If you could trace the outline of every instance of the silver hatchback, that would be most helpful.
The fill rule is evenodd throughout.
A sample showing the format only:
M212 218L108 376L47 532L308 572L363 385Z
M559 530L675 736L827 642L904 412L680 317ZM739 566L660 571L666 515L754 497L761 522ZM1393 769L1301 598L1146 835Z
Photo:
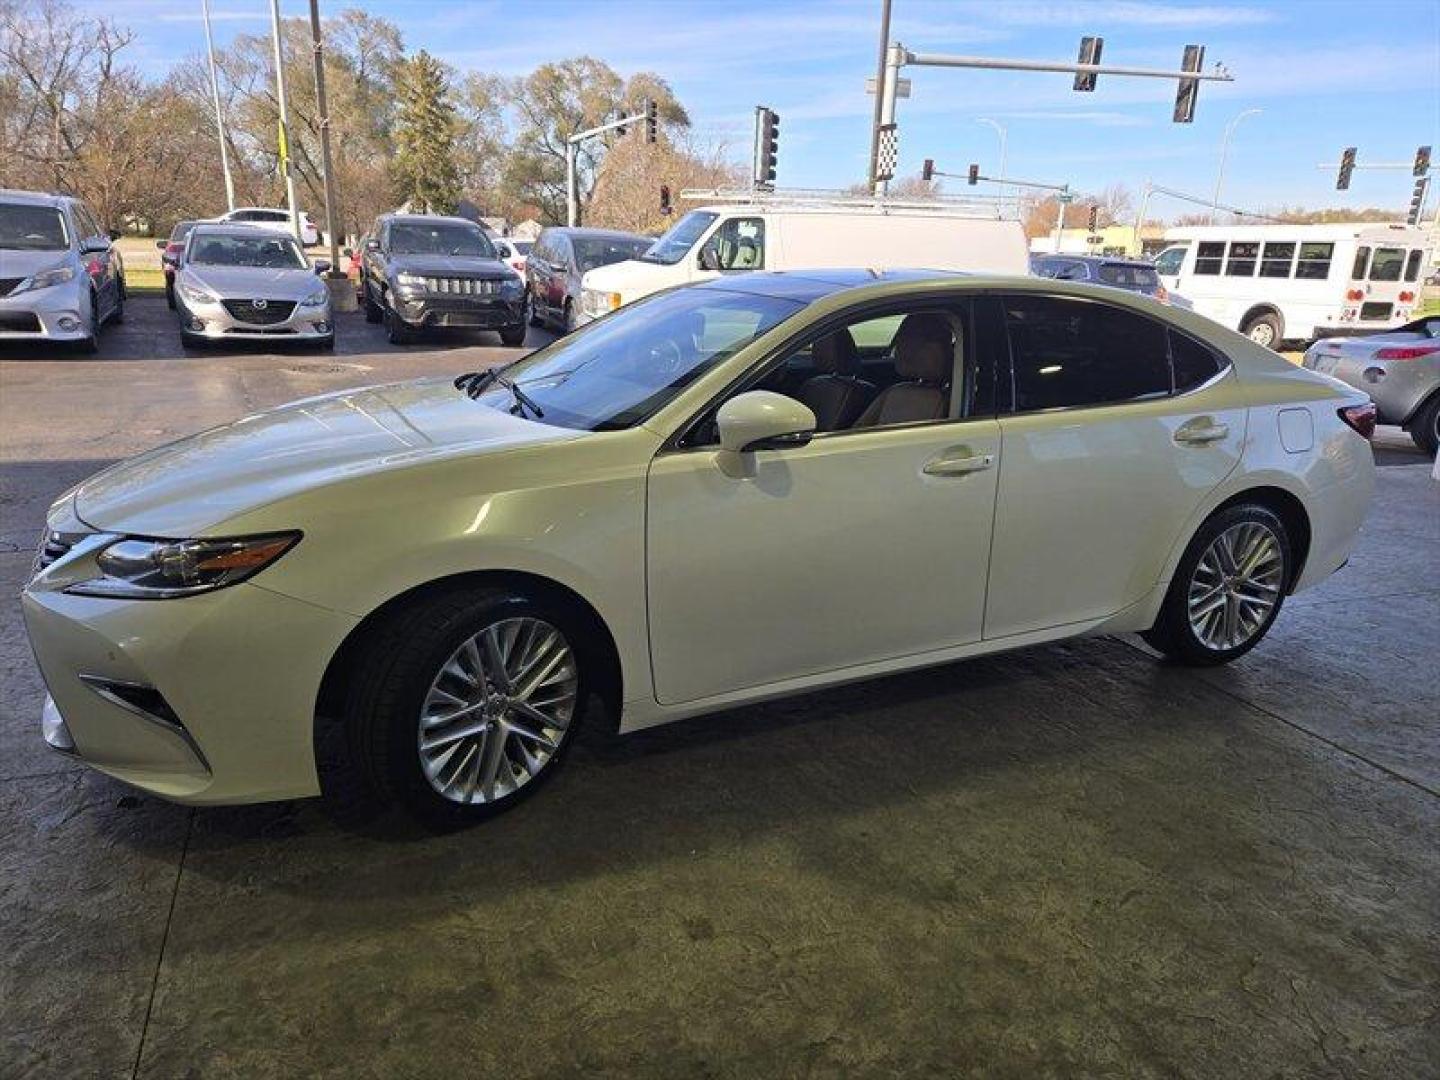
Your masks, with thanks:
M1334 377L1370 395L1375 404L1380 422L1400 425L1408 430L1417 446L1432 456L1440 445L1440 315L1416 320L1389 332L1362 336L1326 338L1316 341L1304 354L1303 367Z
M323 260L312 267L292 237L248 225L197 224L187 237L175 278L175 300L183 344L190 346L219 341L256 341L309 343L326 349L334 345L334 325L328 288L317 276L329 268Z

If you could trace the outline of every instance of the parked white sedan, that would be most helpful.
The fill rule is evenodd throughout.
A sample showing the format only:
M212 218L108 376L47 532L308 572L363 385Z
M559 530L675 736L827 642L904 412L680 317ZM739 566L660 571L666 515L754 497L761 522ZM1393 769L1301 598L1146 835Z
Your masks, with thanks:
M638 301L502 370L336 393L250 416L115 466L59 497L22 606L50 694L41 725L50 744L132 784L187 803L243 802L318 793L316 724L333 724L378 792L435 821L460 823L511 805L555 771L593 695L622 732L746 702L1072 636L1135 630L1179 662L1214 665L1241 655L1262 639L1289 594L1320 582L1346 562L1371 496L1373 408L1362 393L1301 369L1206 319L1115 290L1051 281L908 272L829 271L734 277Z

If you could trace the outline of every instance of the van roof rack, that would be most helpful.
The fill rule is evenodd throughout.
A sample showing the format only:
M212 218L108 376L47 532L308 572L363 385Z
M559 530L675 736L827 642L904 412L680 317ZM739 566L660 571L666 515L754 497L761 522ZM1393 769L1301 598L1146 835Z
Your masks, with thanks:
M1019 219L1019 200L1012 195L937 195L925 197L901 197L866 195L837 189L781 189L770 191L761 189L687 188L680 192L680 200L715 204L742 205L810 212L823 212L839 208L871 211L879 214L920 212L968 218Z

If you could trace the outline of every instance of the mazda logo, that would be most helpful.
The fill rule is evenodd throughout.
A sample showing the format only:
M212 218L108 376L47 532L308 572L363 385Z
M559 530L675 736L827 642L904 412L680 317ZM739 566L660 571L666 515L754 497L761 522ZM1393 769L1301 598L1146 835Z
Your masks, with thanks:
M252 299L251 303L252 307L257 310L262 310L266 309L268 305L268 301L262 298Z

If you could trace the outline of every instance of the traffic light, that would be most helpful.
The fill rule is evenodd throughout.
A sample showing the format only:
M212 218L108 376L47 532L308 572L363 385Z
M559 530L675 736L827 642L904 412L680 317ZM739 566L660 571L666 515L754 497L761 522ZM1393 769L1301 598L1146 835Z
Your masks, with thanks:
M779 128L779 117L772 109L760 107L759 143L757 149L754 174L754 179L757 186L773 185L777 171Z
M1340 162L1336 185L1336 190L1349 190L1351 178L1356 163L1357 147L1350 147L1343 150Z
M969 167L968 172L968 184L974 186L978 184L979 178L979 168L978 164L971 163Z
M660 214L668 216L672 213L671 190L668 184L661 184L659 191Z
M1093 234L1096 230L1098 225L1098 215L1099 209L1098 205L1092 203L1089 208L1088 215L1088 231Z
M935 164L933 159L925 159L922 168L922 180L927 183L934 179Z
M1092 65L1099 64L1103 45L1103 38L1088 36L1084 36L1081 41L1078 62L1082 64ZM1073 90L1084 92L1090 92L1094 90L1097 82L1097 75L1093 73L1077 73L1074 79Z
M1173 121L1179 123L1188 123L1193 121L1198 96L1199 80L1183 78L1179 80L1173 116ZM1200 72L1203 66L1204 46L1188 45L1184 48L1181 70L1187 72Z
M656 143L658 134L658 103L653 99L645 99L645 141L650 144Z
M1425 177L1429 170L1431 159L1431 146L1425 145L1418 148L1416 152L1412 174L1416 177Z
M1412 195L1412 199L1407 217L1407 225L1414 226L1419 224L1427 189L1431 179L1427 176L1423 176L1416 180Z

